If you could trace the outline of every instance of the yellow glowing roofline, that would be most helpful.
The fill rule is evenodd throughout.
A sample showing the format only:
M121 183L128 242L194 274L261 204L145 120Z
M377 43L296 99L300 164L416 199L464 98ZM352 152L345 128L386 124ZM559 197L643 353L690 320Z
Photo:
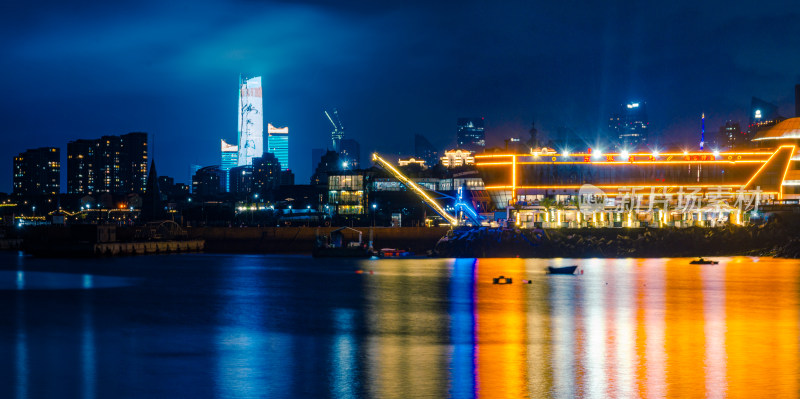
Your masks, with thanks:
M384 159L377 154L379 153L373 153L372 157L373 161L379 162L382 166L390 171L396 178L416 192L426 200L434 209L454 226L458 226L458 220L447 212L418 185L403 174Z

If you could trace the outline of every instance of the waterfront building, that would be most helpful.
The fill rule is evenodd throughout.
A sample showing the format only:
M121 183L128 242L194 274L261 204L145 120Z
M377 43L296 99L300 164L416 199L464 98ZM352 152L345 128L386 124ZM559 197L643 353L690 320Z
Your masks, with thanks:
M57 195L60 191L60 149L53 147L41 147L43 148L30 149L14 157L13 162L13 193L16 195Z
M75 194L113 193L112 194L144 193L147 181L147 164L148 158L147 133L134 132L118 136L103 136L98 139L90 140L77 140L69 142L67 148L67 171L68 193Z
M475 160L472 152L467 150L457 149L445 151L444 157L441 157L441 162L444 167L449 168L462 167L460 166L470 165L474 164Z
M485 133L484 118L480 117L481 118L458 118L457 123L457 142L458 148L468 149L474 152L482 152L485 147Z
M436 165L439 161L439 151L423 136L415 133L414 138L414 158L424 161L429 166Z
M221 170L225 172L224 180L225 191L230 192L229 176L228 175L230 170L234 167L238 166L238 146L229 144L223 139L221 141L221 162L220 164Z
M328 175L328 204L334 207L336 214L343 215L348 215L363 214L365 211L364 205L365 201L365 191L364 178L363 174L358 171L344 171Z
M648 141L649 124L645 102L630 102L625 104L621 104L618 109L609 119L609 130L612 137L617 140L617 148L621 151L635 151L644 145Z
M587 153L530 153L480 154L475 156L475 164L496 207L508 210L519 225L532 227L544 223L559 227L565 223L575 227L584 225L632 227L642 225L709 225L719 223L742 223L749 217L751 208L737 209L736 200L756 201L762 203L800 199L800 157L796 156L800 138L800 118L792 118L761 132L753 141L760 146L759 150L632 152ZM584 184L590 184L600 191L594 194L604 200L596 210L586 216L573 205ZM683 201L684 211L690 198L698 206L690 212L678 211Z
M340 149L339 153L341 161L347 164L346 169L358 169L360 165L360 145L356 140L352 139L342 139L340 142Z
M275 127L271 124L268 124L268 148L267 152L273 153L280 163L282 170L289 170L289 127Z
M247 165L252 165L253 159L262 155L264 151L263 142L263 110L261 76L247 79L240 77L239 90L238 135L238 166Z

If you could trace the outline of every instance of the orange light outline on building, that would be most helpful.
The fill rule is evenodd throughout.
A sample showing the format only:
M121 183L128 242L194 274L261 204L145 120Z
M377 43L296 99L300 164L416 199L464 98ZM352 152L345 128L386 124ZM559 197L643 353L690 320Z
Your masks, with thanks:
M778 199L781 200L783 199L783 184L786 180L786 177L790 168L793 156L796 149L794 146L790 146L792 147L792 151L789 157L789 161L787 163L781 182L779 186L779 191L780 191Z
M795 146L793 145L782 145L775 151L750 179L747 183L741 187L745 188L750 185L755 178L759 175L769 162L773 158L774 158L781 149L785 148L792 148L792 152L787 163L791 163L791 158L794 152ZM782 186L783 181L779 184Z

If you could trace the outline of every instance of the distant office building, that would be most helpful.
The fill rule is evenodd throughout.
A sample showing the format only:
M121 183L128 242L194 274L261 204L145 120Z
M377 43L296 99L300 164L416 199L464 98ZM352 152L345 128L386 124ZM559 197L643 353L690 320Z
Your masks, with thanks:
M419 165L423 170L426 166L426 161L421 159L417 159L413 157L406 159L398 159L398 165L402 167L404 166L413 165Z
M244 165L231 168L229 172L230 190L231 193L240 194L248 194L254 191L253 177L254 171L254 165Z
M238 129L238 166L247 165L252 165L253 158L261 156L264 152L263 141L263 106L262 97L261 76L243 80L240 76L239 98Z
M432 166L438 163L439 159L439 153L437 149L423 136L415 133L414 138L414 158L419 160L423 160L428 166Z
M215 165L211 166L207 166L199 169L192 178L192 193L199 196L204 197L219 195L222 191L222 178L224 174L219 165Z
M310 169L313 173L318 165L321 159L325 154L327 150L320 148L315 148L311 150L311 167Z
M458 118L457 123L457 140L458 148L466 149L475 152L482 152L485 147L485 135L484 118Z
M727 120L724 126L720 126L717 137L717 144L724 149L731 149L745 142L745 136L740 127L740 123Z
M253 191L262 194L279 189L281 181L281 173L282 166L276 156L272 153L263 153L263 156L254 159L253 168Z
M444 167L449 168L453 168L468 165L474 164L475 159L472 152L466 150L457 149L446 151L444 156L441 158L441 162Z
M749 118L749 123L746 136L746 141L751 141L759 131L773 126L786 119L778 113L778 106L756 97L752 97Z
M282 171L289 169L289 131L288 127L275 127L271 124L268 124L268 148L267 152L273 153L280 163Z
M13 193L17 195L55 195L60 193L60 149L52 147L41 147L43 148L30 149L14 157L13 162L14 171L13 180Z
M238 146L229 144L223 139L221 142L221 161L220 165L221 169L225 172L224 180L225 191L230 193L230 188L228 174L231 168L238 166Z
M618 146L620 150L625 150L634 151L638 148L646 143L648 139L649 125L645 102L633 102L620 105L619 109L609 118L609 130L612 137L618 139Z
M75 194L113 193L112 194L144 193L147 180L147 164L148 158L147 133L135 132L117 136L104 136L95 140L76 140L68 143L67 166L68 193Z
M280 176L280 185L283 186L290 186L295 184L295 177L294 173L290 170L284 170L286 171L281 171Z
M352 139L342 139L340 143L340 149L339 153L341 162L347 162L347 169L356 169L360 167L360 145L356 140Z

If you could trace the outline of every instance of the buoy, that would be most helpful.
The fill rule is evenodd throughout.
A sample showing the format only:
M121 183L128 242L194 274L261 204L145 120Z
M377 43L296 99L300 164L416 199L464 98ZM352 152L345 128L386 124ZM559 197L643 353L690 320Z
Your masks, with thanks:
M370 271L370 275L373 275L374 273L371 269Z
M363 270L358 270L354 273L358 274L362 274L363 272Z
M584 271L582 268L581 273L582 276L584 272Z

